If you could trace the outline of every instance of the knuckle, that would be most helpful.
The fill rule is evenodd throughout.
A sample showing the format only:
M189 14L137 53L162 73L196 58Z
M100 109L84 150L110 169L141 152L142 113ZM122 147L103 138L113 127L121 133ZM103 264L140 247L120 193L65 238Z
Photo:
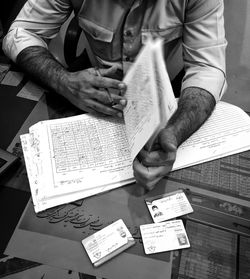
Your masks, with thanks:
M144 178L147 184L148 183L152 180L150 179L152 179L150 174L149 173L145 173L144 176Z
M168 161L171 165L172 164L175 162L176 157L176 153L173 153L169 156Z
M149 191L153 189L155 185L154 184L153 182L147 182L145 185L145 186Z
M79 95L78 90L74 89L72 91L71 89L71 94L75 97L79 97Z

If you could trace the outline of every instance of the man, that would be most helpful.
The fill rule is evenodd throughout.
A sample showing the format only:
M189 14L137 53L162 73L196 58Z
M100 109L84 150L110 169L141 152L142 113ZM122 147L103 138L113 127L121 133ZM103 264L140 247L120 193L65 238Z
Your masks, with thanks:
M154 213L153 217L156 218L163 215L164 214L160 211L159 210L158 206L154 205L152 206L152 210Z
M182 83L181 94L177 110L166 127L159 134L157 138L157 147L150 151L143 149L133 164L135 179L148 190L152 189L160 179L171 171L176 155L177 147L202 125L211 113L216 103L222 96L226 86L225 75L225 50L227 43L225 38L223 12L224 7L222 0L115 0L28 0L12 25L4 41L3 48L6 54L22 68L29 75L66 98L77 107L88 112L97 112L110 115L122 116L121 111L113 107L113 103L126 104L126 100L119 94L111 93L112 101L104 88L114 88L123 93L126 88L125 84L114 77L118 73L124 73L133 61L147 36L160 37L164 39L165 60L170 77L175 77L182 67L183 62L185 73ZM72 73L59 64L48 51L47 42L57 34L61 26L69 16L73 9L79 24L83 30L99 69L101 76L92 68Z

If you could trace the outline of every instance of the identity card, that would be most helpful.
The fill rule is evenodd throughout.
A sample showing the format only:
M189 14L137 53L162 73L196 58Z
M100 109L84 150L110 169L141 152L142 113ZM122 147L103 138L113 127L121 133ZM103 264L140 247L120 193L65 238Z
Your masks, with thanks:
M178 190L176 191L154 197L148 198L145 200L149 210L154 222L156 223L172 219L189 213L193 212L193 209L187 198L185 194L182 190Z
M115 222L109 225L101 230L86 238L81 241L93 265L97 267L98 266L115 256L131 246L135 244L135 241L131 234L122 220L120 219Z
M186 248L190 247L189 239L188 239L185 228L183 224L182 220L173 220L159 223L154 223L142 225L140 227L141 234L143 242L144 250L146 254L151 254L180 249Z

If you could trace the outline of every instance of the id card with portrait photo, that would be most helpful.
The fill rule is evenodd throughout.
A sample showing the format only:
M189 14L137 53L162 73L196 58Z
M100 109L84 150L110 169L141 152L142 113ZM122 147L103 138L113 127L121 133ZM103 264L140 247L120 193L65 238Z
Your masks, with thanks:
M117 255L126 249L135 244L135 241L131 234L124 223L124 222L120 219L106 227L90 236L82 240L82 243L93 265L97 267L113 257Z
M142 238L145 254L151 254L169 251L181 249L190 247L189 240L184 226L182 220L171 220L173 221L168 221L155 224L156 223L141 225L140 228Z
M187 198L185 194L182 190L178 190L173 192L149 198L148 197L145 201L154 222L156 223L176 218L193 212L193 209Z

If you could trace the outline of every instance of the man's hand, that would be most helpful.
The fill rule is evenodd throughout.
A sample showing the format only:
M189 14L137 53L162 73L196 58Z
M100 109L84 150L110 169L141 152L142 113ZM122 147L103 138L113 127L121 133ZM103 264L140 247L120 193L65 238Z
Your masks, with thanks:
M111 77L116 75L117 67L112 67L108 69L101 69L97 72L94 68L84 70L73 73L68 71L54 58L48 50L40 46L31 46L24 49L17 57L17 63L24 72L25 72L38 83L58 93L66 98L74 105L84 111L99 113L106 115L122 116L122 107L126 105L126 101L122 96L126 88L125 84L117 79ZM112 91L109 96L109 91Z
M110 76L113 76L117 70L117 67L112 67L108 69L101 69L97 71L93 68L88 69L81 71L73 73L68 72L63 80L62 87L60 87L60 93L66 98L73 104L77 107L84 111L89 112L100 113L104 115L111 115L115 116L122 117L122 109L126 104L126 99L122 97L126 89L126 85L122 82L116 79L110 78Z
M148 151L144 148L139 154L133 165L134 169L134 175L138 183L145 187L148 190L152 190L160 179L167 175L172 169L176 157L177 147L202 125L211 114L215 105L215 99L210 93L200 88L194 87L185 88L182 93L178 103L178 107L176 111L168 122L166 128L161 131L158 136L152 150Z
M165 176L171 171L176 157L177 145L177 141L172 129L163 129L159 134L150 152L144 148L138 155L133 164L134 171L134 175L137 182L141 185L147 190L152 190L159 180Z

